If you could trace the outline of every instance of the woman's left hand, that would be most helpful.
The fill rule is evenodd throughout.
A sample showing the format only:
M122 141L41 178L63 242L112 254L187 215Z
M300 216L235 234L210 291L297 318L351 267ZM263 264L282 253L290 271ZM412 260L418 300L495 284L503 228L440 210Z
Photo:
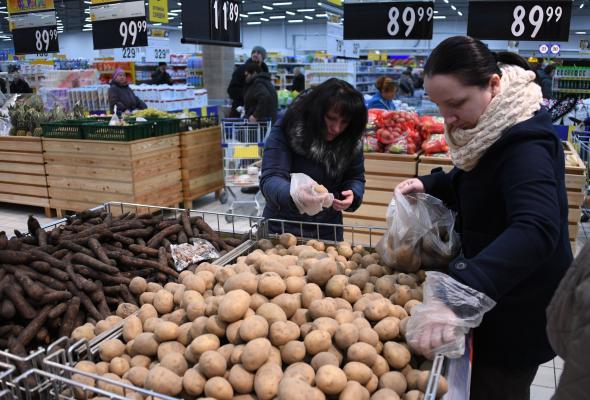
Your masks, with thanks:
M334 199L332 207L337 211L343 211L347 209L352 205L354 198L354 194L352 190L342 191L343 200L340 200Z

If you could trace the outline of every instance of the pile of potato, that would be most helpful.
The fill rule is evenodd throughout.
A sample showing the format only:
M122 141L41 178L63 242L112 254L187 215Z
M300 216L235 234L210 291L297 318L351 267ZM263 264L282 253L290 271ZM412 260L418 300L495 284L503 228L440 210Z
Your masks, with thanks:
M421 284L425 278L424 271L408 274L398 273L380 265L378 255L346 243L333 247L314 240L298 246L294 235L282 234L277 245L268 240L258 241L259 249L238 259L234 265L222 267L205 263L198 266L194 272L183 271L178 282L161 286L138 277L130 282L130 292L140 296L141 307L136 314L130 305L122 305L118 315L125 318L121 338L104 341L99 348L100 362L81 361L75 365L78 369L167 395L189 399L204 397L218 399L316 399L333 398L357 400L368 399L410 400L423 399L432 363L412 353L404 339L406 321L413 307L422 301ZM115 393L124 394L121 388L78 374L73 378ZM439 397L448 391L446 381L442 377L437 388ZM73 332L77 338L82 337L81 329L93 330L97 327L88 325ZM125 393L128 398L142 398L136 393Z

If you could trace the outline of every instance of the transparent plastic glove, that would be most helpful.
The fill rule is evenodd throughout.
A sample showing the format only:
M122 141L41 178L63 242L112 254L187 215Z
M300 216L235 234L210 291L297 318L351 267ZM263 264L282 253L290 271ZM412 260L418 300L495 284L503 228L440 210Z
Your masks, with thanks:
M300 213L313 216L324 210L322 209L331 207L334 200L334 196L326 191L324 187L305 174L299 173L291 174L290 194Z
M423 303L412 308L412 314L408 321L406 333L406 339L408 343L414 350L428 358L432 359L436 354L440 353L450 358L460 358L465 352L465 334L472 328L479 326L485 313L495 306L495 302L486 295L460 283L448 275L438 272L427 272L427 277L423 286L424 298Z

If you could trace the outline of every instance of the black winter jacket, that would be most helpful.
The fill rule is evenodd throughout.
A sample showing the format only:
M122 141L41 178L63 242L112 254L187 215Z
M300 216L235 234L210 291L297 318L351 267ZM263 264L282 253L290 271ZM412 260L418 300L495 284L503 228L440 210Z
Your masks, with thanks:
M259 73L253 77L252 81L247 83L244 98L244 103L246 118L253 116L259 121L271 119L273 122L276 120L278 107L278 99L276 90L268 73Z
M545 310L572 260L572 256L568 233L568 204L564 178L564 154L562 144L553 129L550 116L543 108L533 117L506 130L503 135L483 156L474 170L467 172L455 168L447 174L440 171L420 178L424 184L426 192L443 200L458 212L456 228L461 236L462 254L449 265L450 275L461 282L492 297L498 304L484 316L482 324L474 331L474 360L508 368L539 365L555 357L547 339Z
M155 85L161 85L165 84L168 85L172 85L173 82L169 73L158 69L154 72L151 74L152 79L151 83Z
M146 104L134 94L133 90L127 85L120 85L116 82L112 82L108 92L110 112L113 112L115 104L117 107L117 112L122 113L128 110L131 111L138 109L142 110L147 108Z
M18 79L10 83L10 92L13 94L22 94L33 93L33 91L28 83L23 79Z
M254 62L250 57L244 64L239 66L235 68L229 85L227 89L227 93L232 100L232 107L234 110L238 107L244 105L244 94L246 83L245 79L245 75L246 65ZM263 72L268 73L269 71L268 66L262 61L261 68Z

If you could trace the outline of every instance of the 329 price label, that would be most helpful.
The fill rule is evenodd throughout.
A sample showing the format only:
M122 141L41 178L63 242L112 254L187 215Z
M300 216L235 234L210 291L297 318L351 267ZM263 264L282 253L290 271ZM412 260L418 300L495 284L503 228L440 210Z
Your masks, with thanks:
M402 33L407 39L416 25L425 19L429 22L433 19L434 13L433 7L419 7L416 9L410 6L403 8L403 11L395 6L390 8L388 15L389 15L389 22L387 28L388 34L393 37L397 36L400 31L400 24L402 21L405 28ZM401 22L400 20L401 15Z
M569 31L571 15L571 1L540 1L536 2L518 1L485 1L479 2L473 1L469 3L468 35L483 39L513 40L532 41L538 40L567 41L569 37Z
M59 51L58 35L57 26L48 26L46 27L40 27L20 29L13 30L13 37L15 48L15 53L20 54L54 53Z
M169 49L154 49L154 58L157 60L165 60L168 58L170 51Z

